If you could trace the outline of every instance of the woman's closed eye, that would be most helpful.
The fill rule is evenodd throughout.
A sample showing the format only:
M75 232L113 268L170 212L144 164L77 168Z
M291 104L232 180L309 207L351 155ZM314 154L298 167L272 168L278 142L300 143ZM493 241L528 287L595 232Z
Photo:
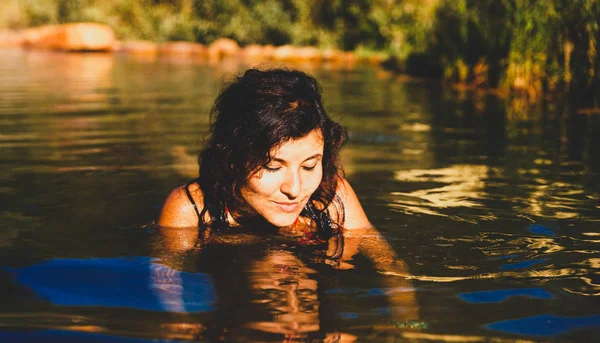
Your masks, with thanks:
M272 166L266 165L262 167L269 172L275 172L281 169L283 167L279 166ZM312 171L316 168L317 164L313 164L315 165L306 166L302 166L302 169L308 171Z
M264 168L264 169L270 172L274 172L280 170L281 168L281 166L272 166L266 165L262 167Z

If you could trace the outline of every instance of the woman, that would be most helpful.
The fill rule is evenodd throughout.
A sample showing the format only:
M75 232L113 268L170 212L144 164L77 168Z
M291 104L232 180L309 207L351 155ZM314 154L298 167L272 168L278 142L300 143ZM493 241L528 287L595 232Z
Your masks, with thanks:
M344 178L337 156L347 137L345 129L329 118L323 106L319 87L314 78L300 71L277 69L263 71L250 69L223 90L216 100L212 113L214 121L210 139L199 157L200 177L192 182L173 191L164 204L158 224L163 227L198 227L203 233L235 227L256 227L262 224L319 239L325 239L338 232L371 226L352 188Z
M202 328L207 336L221 337L227 333L230 341L238 341L251 330L269 334L284 334L285 338L342 336L334 328L338 324L323 322L333 317L331 310L321 302L316 269L325 264L337 269L353 269L352 258L360 251L370 258L377 270L397 275L383 281L384 285L403 289L401 294L390 294L390 309L401 309L393 318L413 319L418 317L414 293L408 281L396 277L407 273L404 264L384 240L368 238L377 233L369 222L350 184L344 178L337 155L348 137L345 129L329 118L323 106L320 90L314 78L299 71L276 69L263 71L251 69L227 86L217 98L212 112L213 120L210 138L199 157L200 177L174 190L166 200L158 222L165 252L187 252L206 238L219 236L218 244L208 244L198 251L195 269L212 276L220 298L213 325ZM172 305L176 303L173 294L161 284L155 287L157 297ZM240 233L258 233L266 228L284 235L266 236L239 239ZM290 240L296 240L298 235L299 249L313 249L314 254L298 252ZM214 231L234 233L230 235L211 235ZM364 238L349 232L370 234ZM181 324L184 329L192 324ZM161 261L170 260L163 255ZM268 238L269 244L261 243ZM177 283L171 279L170 286Z

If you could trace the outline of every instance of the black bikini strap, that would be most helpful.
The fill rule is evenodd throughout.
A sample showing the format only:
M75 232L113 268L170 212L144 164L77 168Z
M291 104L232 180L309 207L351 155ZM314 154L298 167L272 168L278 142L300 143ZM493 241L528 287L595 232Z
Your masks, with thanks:
M189 190L189 186L196 181L194 180L186 184L185 188L186 194L194 209L199 219L199 223L201 223L201 219L202 217L197 207L196 203L193 198Z
M333 201L337 202L338 205L337 210L339 211L338 216L338 222L343 226L345 222L345 208L342 200L340 196L336 193Z

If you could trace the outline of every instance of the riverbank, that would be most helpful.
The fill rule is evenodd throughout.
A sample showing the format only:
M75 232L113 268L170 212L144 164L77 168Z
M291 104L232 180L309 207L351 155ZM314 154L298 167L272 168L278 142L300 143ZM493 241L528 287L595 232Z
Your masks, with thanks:
M126 53L134 55L162 55L217 60L231 57L254 61L303 62L310 62L317 63L322 62L337 63L350 67L356 63L369 63L379 65L384 61L386 55L380 54L362 55L352 52L333 49L320 49L309 46L297 46L288 44L279 46L269 45L250 44L242 47L235 40L227 38L219 38L207 45L186 41L171 41L160 43L144 40L121 41L116 39L113 31L109 26L95 23L72 23L57 25L48 25L17 31L0 31L0 48L18 48L40 50L50 50L70 52L89 52Z
M514 97L526 99L526 103L534 104L541 98L551 99L564 96L565 92L555 91L539 95L533 87L519 86L527 83L521 78L515 78L515 83L510 87L490 87L483 76L461 81L452 81L435 75L430 62L426 56L421 59L410 58L404 61L384 53L362 53L354 51L343 51L335 49L321 49L310 46L299 46L288 44L278 46L270 45L250 44L243 46L231 38L218 38L209 44L204 44L187 41L170 41L159 43L147 40L118 40L110 26L96 23L68 23L70 24L46 25L16 31L0 30L0 48L18 48L36 50L48 50L70 52L88 52L121 53L148 58L161 57L171 58L203 59L214 62L223 59L237 59L253 64L270 63L309 63L314 64L325 63L336 68L351 69L358 63L366 63L381 67L381 78L393 78L401 82L421 82L445 84L462 91L493 94L502 98ZM599 104L585 103L579 113L586 115L600 114ZM478 69L485 71L487 66L481 65Z
M101 1L92 0L6 0L0 15L0 29L23 29L45 25L85 22L101 23L110 26L117 40L136 43L126 44L128 50L149 50L148 54L161 53L153 44L174 41L196 42L208 46L222 37L232 38L249 55L268 59L335 60L342 52L348 52L343 59L384 62L383 67L395 73L430 79L452 85L458 84L466 88L494 90L534 101L551 96L575 98L589 106L600 106L600 55L597 48L600 41L600 28L597 24L600 13L600 2L595 0L503 1L427 0L377 1L288 1L258 0L254 1L128 0ZM280 57L270 56L274 48L282 46Z

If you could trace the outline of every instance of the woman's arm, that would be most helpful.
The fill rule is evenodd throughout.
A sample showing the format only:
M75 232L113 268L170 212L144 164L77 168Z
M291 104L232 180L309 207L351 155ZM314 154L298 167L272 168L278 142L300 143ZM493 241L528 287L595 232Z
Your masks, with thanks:
M196 228L198 224L198 217L194 208L197 205L198 211L201 211L203 204L203 199L202 192L196 184L190 184L179 187L172 191L165 201L162 208L160 216L157 224L162 227L175 228ZM189 187L189 191L196 205L191 202L186 193L186 187Z
M196 244L198 237L198 216L194 208L194 205L187 196L185 186L182 186L175 189L167 198L162 208L160 216L157 223L159 226L158 230L162 240L163 249L170 252L183 252L192 249ZM197 185L191 184L189 190L200 212L203 206L201 191Z
M384 275L383 285L387 290L388 298L391 304L391 312L396 319L411 320L419 319L418 306L411 280L405 277L410 276L408 268L404 261L398 257L396 252L378 230L371 225L356 195L351 186L345 179L341 179L337 193L343 203L345 215L344 227L345 245L342 262L350 262L353 256L360 252L370 259L378 272Z
M344 236L351 242L358 245L354 250L356 252L360 251L364 252L366 256L370 258L380 272L392 272L396 274L408 275L404 262L400 260L385 238L372 225L369 221L354 191L348 181L342 178L338 185L337 195L341 199L344 210L340 212L345 214L344 223Z
M179 321L163 324L165 335L170 338L187 339L197 338L205 329L204 324L186 313L186 303L183 295L186 290L180 273L186 260L194 258L189 253L194 251L198 237L198 218L190 201L187 196L184 185L172 191L165 201L158 222L157 234L151 244L152 256L159 259L150 265L149 282L148 286L164 310L174 312L185 312L178 315Z

